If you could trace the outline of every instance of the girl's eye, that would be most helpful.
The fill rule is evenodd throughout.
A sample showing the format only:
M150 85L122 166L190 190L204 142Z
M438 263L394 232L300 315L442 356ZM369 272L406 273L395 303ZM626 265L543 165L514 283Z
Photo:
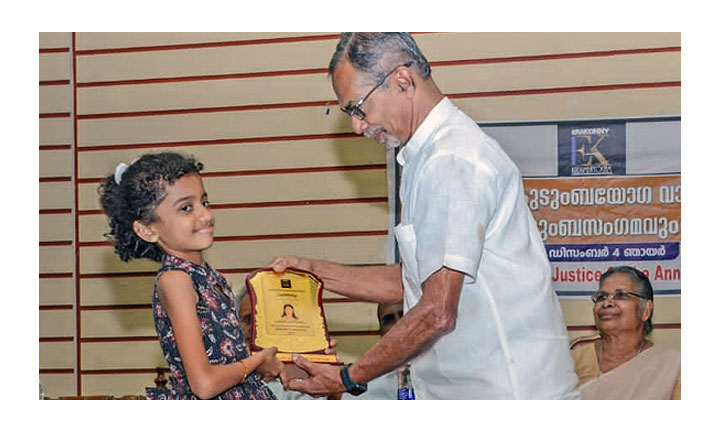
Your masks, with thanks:
M183 212L190 212L192 209L192 205L190 205L188 204L181 207L180 210Z
M206 200L202 202L202 205L205 207L210 207L210 202L207 200Z

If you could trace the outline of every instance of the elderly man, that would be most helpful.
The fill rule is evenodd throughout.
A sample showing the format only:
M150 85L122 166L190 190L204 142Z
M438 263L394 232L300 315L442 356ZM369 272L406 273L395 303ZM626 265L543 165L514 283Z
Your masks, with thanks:
M323 279L327 289L351 298L380 303L404 302L405 314L395 326L353 364L343 367L313 364L296 355L296 364L307 371L311 377L286 383L288 388L316 395L345 391L360 395L368 381L409 362L417 399L548 399L577 397L577 380L568 348L568 339L559 303L550 285L550 266L535 223L528 209L518 169L503 150L441 92L431 76L430 65L408 33L344 33L328 68L341 110L351 117L353 130L387 146L401 148L397 159L402 168L400 191L401 223L394 228L402 264L383 266L346 266L320 260L291 256L277 257L271 265L279 272L290 266L308 269Z

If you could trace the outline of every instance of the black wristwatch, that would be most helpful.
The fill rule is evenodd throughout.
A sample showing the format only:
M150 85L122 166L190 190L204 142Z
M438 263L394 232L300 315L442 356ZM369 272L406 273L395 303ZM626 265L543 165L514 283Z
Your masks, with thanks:
M340 376L343 383L345 387L347 392L354 396L357 396L367 391L367 385L363 385L356 383L350 378L348 370L352 363L351 363L344 367L340 371Z

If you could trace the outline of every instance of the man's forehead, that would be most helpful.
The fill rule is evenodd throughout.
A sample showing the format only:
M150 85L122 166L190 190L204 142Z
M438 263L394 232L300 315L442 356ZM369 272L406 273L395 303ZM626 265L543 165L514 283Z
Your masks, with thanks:
M339 101L342 105L341 106L362 97L359 93L359 88L363 83L361 74L348 60L339 61L331 77L334 90Z

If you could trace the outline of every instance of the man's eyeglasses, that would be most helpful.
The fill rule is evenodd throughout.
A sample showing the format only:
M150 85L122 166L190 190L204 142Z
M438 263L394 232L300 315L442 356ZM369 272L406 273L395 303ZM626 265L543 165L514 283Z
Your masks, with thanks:
M413 63L413 61L409 61L405 63L395 67L388 73L383 77L381 81L377 84L362 98L358 102L354 104L350 104L344 107L339 108L343 112L351 117L354 117L360 120L365 120L366 114L362 111L361 107L367 100L372 93L383 84L392 73L401 66L408 67Z
M594 293L591 297L593 303L603 302L612 297L615 301L629 301L633 297L644 299L645 297L635 293L621 290L617 290L613 295L604 291L598 291Z

